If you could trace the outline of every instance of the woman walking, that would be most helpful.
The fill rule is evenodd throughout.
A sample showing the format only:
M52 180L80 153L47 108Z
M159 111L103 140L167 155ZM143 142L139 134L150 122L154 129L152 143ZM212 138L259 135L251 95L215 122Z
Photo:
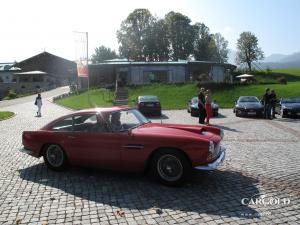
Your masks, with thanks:
M204 88L201 88L198 96L198 101L199 117L199 124L204 124L205 122L206 113L205 106L205 97Z
M40 117L41 117L41 113L42 101L41 94L38 94L37 98L36 96L35 104L38 108L37 115L35 116Z
M211 93L209 89L206 92L205 98L205 102L206 118L206 124L209 124L210 119L212 116L212 105L211 107L212 100Z

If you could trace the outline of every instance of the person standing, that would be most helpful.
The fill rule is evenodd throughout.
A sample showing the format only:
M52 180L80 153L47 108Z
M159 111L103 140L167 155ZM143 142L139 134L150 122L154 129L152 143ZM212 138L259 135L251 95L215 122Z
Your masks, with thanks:
M277 97L275 91L276 90L271 90L270 99L271 112L271 116L272 118L276 118L275 115L275 109L277 101Z
M199 124L204 124L205 122L206 113L205 106L205 99L204 88L201 88L198 96L198 101L199 117Z
M272 119L271 116L271 107L270 94L270 90L268 87L265 91L265 94L263 95L264 109L264 118L267 119Z
M209 124L209 121L212 116L212 107L211 103L212 103L211 91L208 89L206 92L205 98L205 102L206 118L206 124Z
M38 108L37 115L37 117L41 117L41 113L42 101L41 94L38 94L37 98L36 96L35 104Z

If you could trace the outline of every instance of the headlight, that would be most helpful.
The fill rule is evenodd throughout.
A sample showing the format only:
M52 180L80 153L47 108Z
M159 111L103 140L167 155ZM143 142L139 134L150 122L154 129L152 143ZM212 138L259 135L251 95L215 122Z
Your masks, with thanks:
M223 139L224 135L224 130L222 129L221 128L220 133L221 139Z
M210 141L209 144L209 152L212 154L214 151L214 145L213 141Z

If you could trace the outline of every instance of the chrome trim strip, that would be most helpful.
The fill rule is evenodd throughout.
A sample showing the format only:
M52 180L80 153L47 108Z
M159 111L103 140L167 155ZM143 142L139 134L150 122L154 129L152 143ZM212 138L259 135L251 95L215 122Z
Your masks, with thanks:
M213 162L205 165L199 166L194 167L194 169L199 170L213 170L217 169L217 168L225 159L226 152L226 148L225 147L221 145L221 153L219 157Z
M122 146L123 148L130 149L142 149L145 147L143 145L135 144L130 144Z

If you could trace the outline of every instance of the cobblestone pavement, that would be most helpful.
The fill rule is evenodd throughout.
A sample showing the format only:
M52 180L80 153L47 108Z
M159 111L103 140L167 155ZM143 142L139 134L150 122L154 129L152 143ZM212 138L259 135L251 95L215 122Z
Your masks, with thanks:
M143 174L133 174L109 172L82 168L72 168L65 172L55 172L48 170L41 159L36 159L19 152L21 146L21 134L23 130L35 130L57 117L70 111L44 100L42 112L44 117L39 118L35 117L34 97L29 97L27 101L18 102L14 105L2 106L0 110L7 110L15 112L16 116L8 120L0 121L0 224L158 224L277 224L300 224L300 163L300 119L284 119L268 120L244 118L237 118L233 116L232 110L221 110L221 115L217 118L212 119L212 124L222 127L225 131L224 143L227 148L227 159L219 170L208 172L199 172L187 183L183 187L173 188L163 186L150 180ZM193 118L184 110L164 111L162 119L151 119L155 122L187 123L196 124L198 118ZM248 203L251 197L257 200L256 204L241 204ZM265 194L265 201L261 201L259 196ZM55 93L50 91L49 96Z

